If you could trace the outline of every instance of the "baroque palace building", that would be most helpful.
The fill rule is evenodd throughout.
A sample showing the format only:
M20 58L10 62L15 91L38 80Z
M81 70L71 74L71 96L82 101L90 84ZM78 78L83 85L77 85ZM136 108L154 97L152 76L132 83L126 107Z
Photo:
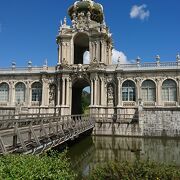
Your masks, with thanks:
M112 64L112 55L113 43L111 35L105 21L102 5L91 0L78 0L68 10L72 24L68 25L65 18L59 29L56 41L58 46L58 64L54 67L48 67L46 63L43 67L33 67L30 60L26 68L18 68L14 62L10 69L0 69L0 106L1 112L7 113L14 110L19 113L52 113L57 112L62 115L73 114L82 114L81 99L82 91L85 87L90 86L91 99L90 110L93 113L108 114L119 114L123 112L135 112L140 104L145 109L152 108L163 108L167 109L178 108L180 104L180 57L178 54L175 62L161 62L160 57L156 56L156 62L148 63L142 63L138 57L135 64L121 64L120 61L116 64ZM83 56L86 51L89 51L90 57L90 64L83 64Z

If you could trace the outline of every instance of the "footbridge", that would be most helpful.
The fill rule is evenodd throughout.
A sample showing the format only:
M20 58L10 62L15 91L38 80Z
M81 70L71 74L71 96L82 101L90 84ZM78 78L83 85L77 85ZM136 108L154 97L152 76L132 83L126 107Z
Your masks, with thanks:
M81 135L87 132L92 130L95 124L95 119L90 115L79 115L63 116L59 116L52 114L29 114L25 115L18 115L0 116L0 154L14 153L35 154L39 154L52 148L62 144L70 140L73 140L77 138Z

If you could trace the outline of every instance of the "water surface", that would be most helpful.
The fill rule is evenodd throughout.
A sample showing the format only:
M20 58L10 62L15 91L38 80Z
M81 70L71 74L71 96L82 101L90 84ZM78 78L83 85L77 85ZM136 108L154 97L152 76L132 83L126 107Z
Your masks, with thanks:
M148 138L117 137L101 136L90 136L92 137L87 137L77 143L69 148L68 156L70 157L73 168L78 175L78 179L83 179L83 177L87 176L92 169L94 167L98 164L102 164L108 161L116 161L120 162L125 161L133 161L136 159L148 159L159 162L170 164L174 163L178 166L180 166L180 139Z

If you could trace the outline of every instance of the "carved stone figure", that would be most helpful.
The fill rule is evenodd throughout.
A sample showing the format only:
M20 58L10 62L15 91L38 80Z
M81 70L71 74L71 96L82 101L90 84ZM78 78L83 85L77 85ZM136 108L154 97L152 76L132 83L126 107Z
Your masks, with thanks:
M49 104L51 105L55 105L55 93L56 89L55 85L50 85L49 96Z

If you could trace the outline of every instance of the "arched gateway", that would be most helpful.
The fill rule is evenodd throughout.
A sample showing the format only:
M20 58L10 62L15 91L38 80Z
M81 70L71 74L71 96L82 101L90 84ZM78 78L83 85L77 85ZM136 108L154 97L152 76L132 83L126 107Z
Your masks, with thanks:
M106 77L106 71L105 73L106 66L111 64L112 62L111 56L112 52L112 39L109 30L105 24L104 20L103 7L99 4L91 0L80 0L82 1L77 1L69 8L68 12L72 22L72 26L68 26L65 17L64 22L60 28L59 33L57 40L59 55L58 63L60 87L60 98L61 96L60 104L61 114L75 114L82 113L81 100L82 91L84 87L90 86L91 99L90 111L94 113L103 113L107 110L107 106L110 105L112 111L115 102L108 103L108 97ZM87 50L89 52L90 64L85 64L83 60L84 54ZM111 97L110 100L111 101L115 98Z

